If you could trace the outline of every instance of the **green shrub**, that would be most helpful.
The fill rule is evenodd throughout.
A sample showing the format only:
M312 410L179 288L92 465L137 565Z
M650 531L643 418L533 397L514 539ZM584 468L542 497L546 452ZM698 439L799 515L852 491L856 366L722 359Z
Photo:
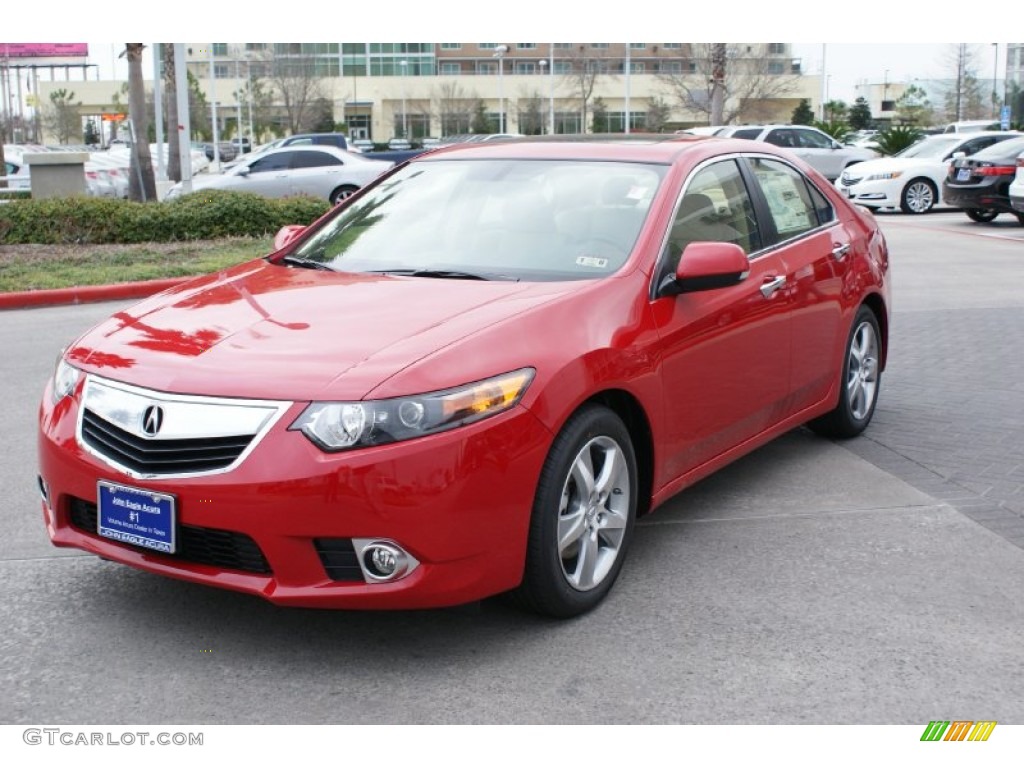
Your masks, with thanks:
M200 191L163 203L140 203L102 198L80 197L14 201L0 206L0 244L38 243L43 244L78 243L84 244L166 242L214 239L224 237L261 237L272 234L286 224L308 224L330 209L329 202L309 197L270 199L248 193L220 191Z
M924 135L922 131L915 127L906 125L896 125L877 134L873 139L879 152L884 155L891 156L914 144Z

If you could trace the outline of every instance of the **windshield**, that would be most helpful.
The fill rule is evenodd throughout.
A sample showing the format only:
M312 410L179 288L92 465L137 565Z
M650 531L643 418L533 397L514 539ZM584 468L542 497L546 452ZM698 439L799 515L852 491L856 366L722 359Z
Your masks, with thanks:
M519 280L581 280L607 276L623 265L632 249L667 166L633 163L556 160L450 160L413 162L358 199L289 255L295 258L323 264L340 271Z
M895 157L911 158L942 159L958 145L963 142L963 137L957 136L924 139L895 154Z

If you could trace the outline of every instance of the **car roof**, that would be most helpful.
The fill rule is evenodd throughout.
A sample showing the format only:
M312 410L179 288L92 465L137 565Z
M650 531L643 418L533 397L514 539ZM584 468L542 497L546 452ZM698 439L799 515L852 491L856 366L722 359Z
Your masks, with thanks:
M459 143L441 147L421 156L424 161L446 158L545 159L610 160L632 162L651 162L669 164L689 148L711 141L723 141L714 137L673 134L613 134L537 136L497 141Z

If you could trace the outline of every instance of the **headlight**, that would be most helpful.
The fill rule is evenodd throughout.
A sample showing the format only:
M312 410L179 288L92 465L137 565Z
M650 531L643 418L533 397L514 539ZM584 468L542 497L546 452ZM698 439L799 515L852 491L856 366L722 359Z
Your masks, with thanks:
M63 350L58 358L53 378L52 396L55 404L65 397L72 393L77 383L80 374L79 370L70 365L63 359Z
M894 172L881 173L870 175L865 179L866 181L879 180L887 180L899 178L902 174L902 171L898 171Z
M508 410L518 403L534 376L534 369L526 368L449 390L384 400L355 402L316 402L311 404L288 429L301 431L323 450L333 452L402 441L463 426Z

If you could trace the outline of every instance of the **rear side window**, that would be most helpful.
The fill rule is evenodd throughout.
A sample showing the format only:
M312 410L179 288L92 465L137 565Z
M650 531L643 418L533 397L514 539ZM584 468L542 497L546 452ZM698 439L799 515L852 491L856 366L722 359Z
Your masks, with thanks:
M759 128L755 128L753 129L741 129L737 130L730 135L733 138L756 140L763 130Z
M329 153L317 151L305 151L303 152L295 152L293 160L290 167L294 169L307 168L312 168L343 165L342 161Z
M750 158L749 165L766 200L779 241L796 237L834 219L834 210L822 193L809 183L800 172L782 162L761 158Z

